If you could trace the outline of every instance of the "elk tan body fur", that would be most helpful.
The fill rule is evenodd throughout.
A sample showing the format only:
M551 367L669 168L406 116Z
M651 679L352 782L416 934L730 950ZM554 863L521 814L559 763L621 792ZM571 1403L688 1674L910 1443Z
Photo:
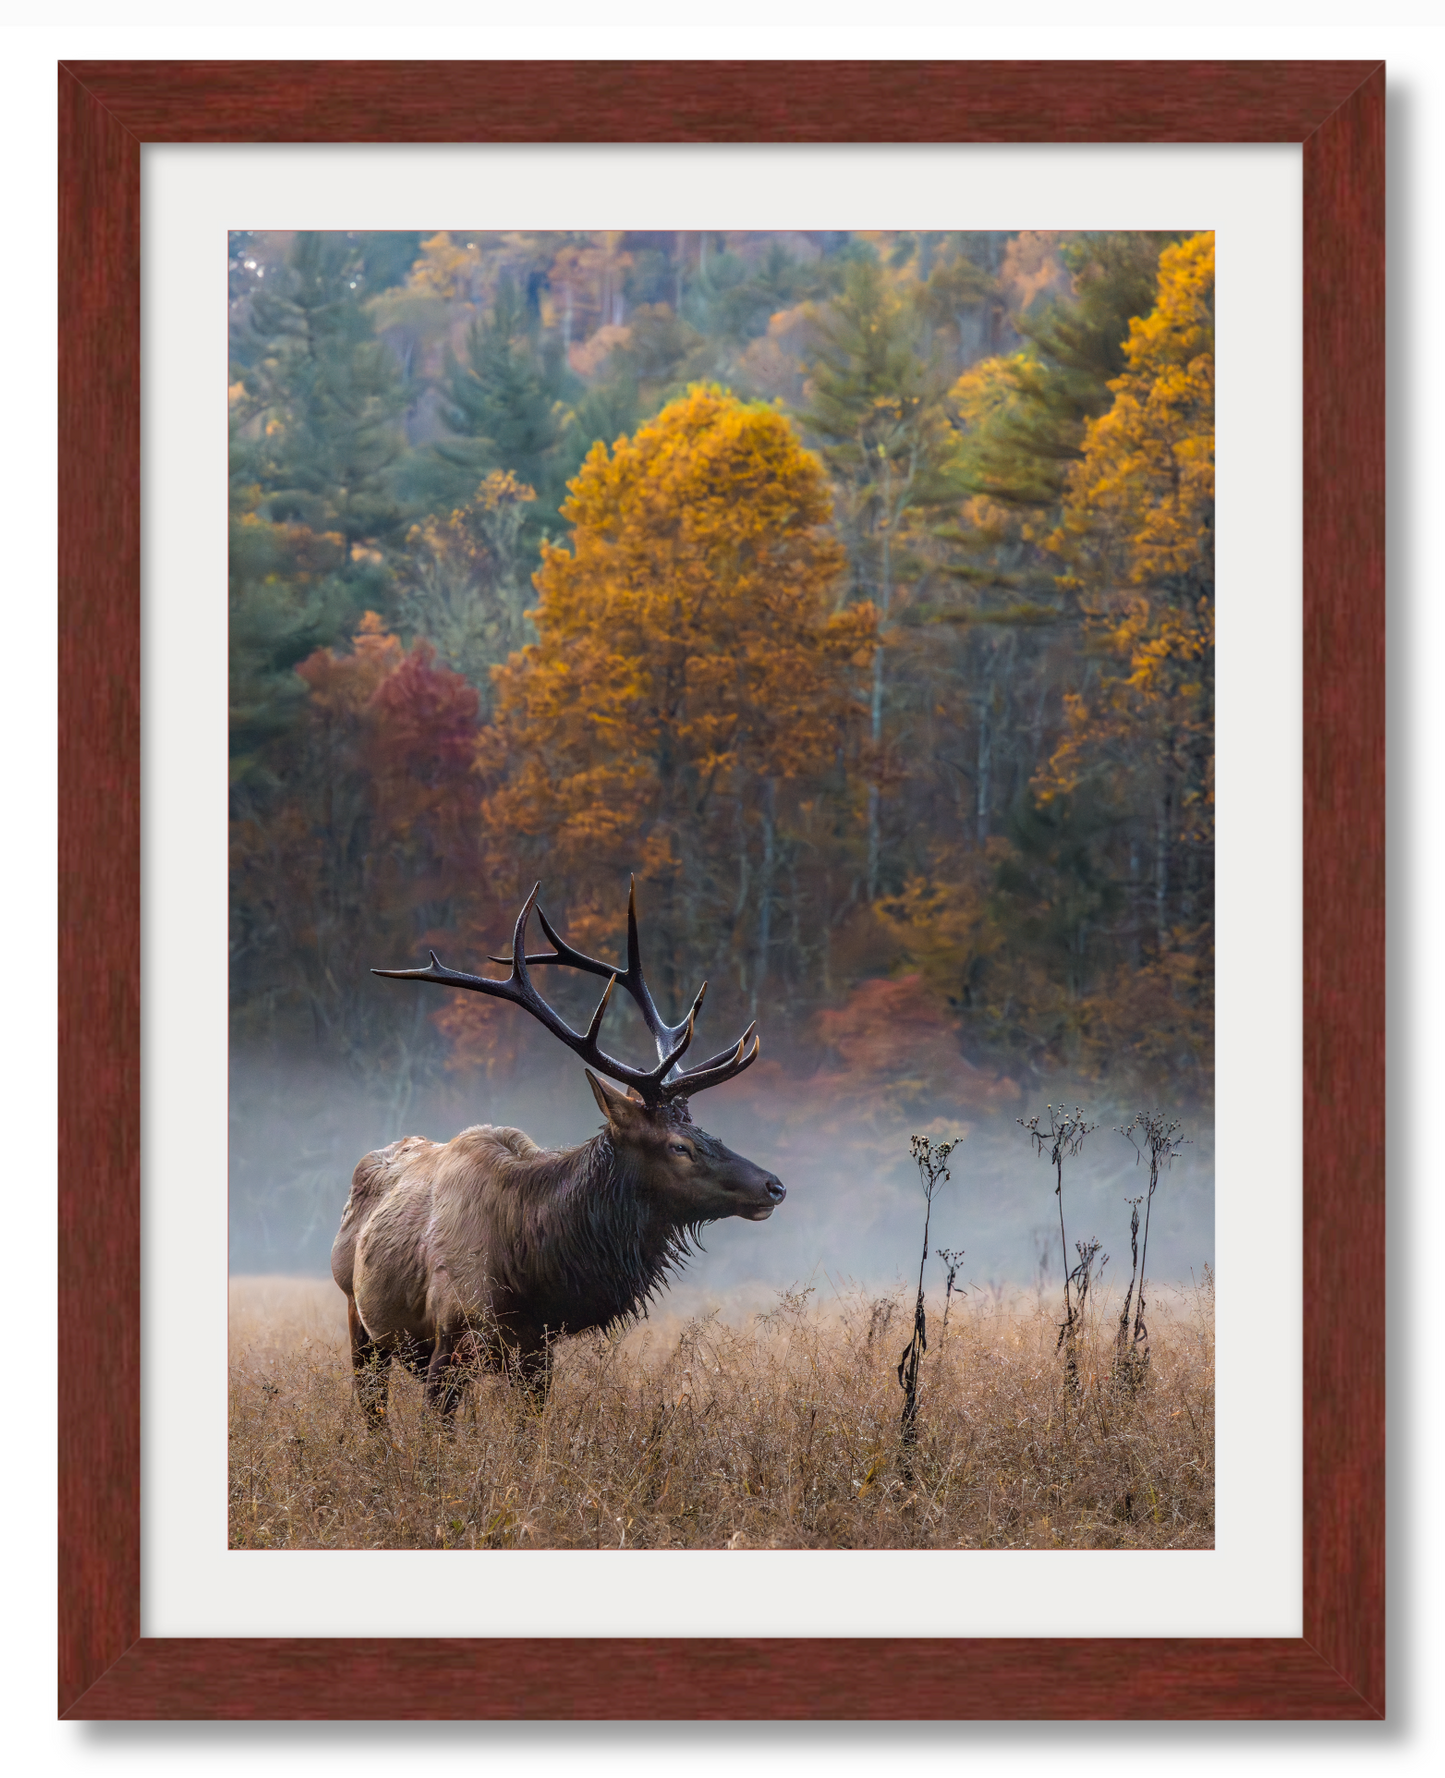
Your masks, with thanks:
M568 1153L546 1152L518 1129L479 1124L444 1145L413 1136L368 1155L358 1165L331 1260L335 1281L352 1299L371 1342L390 1350L429 1343L446 1330L497 1331L522 1349L539 1347L546 1337L626 1318L682 1251L674 1230L639 1206L617 1226L621 1194L605 1191L605 1175L614 1158L605 1135ZM593 1245L605 1245L614 1269L599 1274ZM599 1193L606 1201L591 1206L586 1198Z

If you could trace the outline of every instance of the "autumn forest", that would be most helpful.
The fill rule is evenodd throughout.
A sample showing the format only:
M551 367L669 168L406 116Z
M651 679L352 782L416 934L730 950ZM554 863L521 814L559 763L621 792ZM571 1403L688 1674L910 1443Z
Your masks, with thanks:
M1213 236L1183 232L491 234L454 230L405 234L239 233L230 238L231 967L233 1052L278 1075L320 1070L380 1107L374 1139L402 1133L419 1097L488 1093L554 1062L534 1021L484 997L378 981L369 970L443 962L485 972L535 881L552 924L593 955L616 957L634 877L647 970L668 1019L708 980L705 1056L759 1019L764 1058L726 1094L759 1110L789 1097L886 1134L1031 1105L1053 1082L1210 1115L1213 1073ZM264 1183L242 1136L232 1186L278 1216L276 1191L306 1194L305 1160ZM566 1016L585 1022L596 993L548 980ZM615 1044L647 1047L616 1008Z

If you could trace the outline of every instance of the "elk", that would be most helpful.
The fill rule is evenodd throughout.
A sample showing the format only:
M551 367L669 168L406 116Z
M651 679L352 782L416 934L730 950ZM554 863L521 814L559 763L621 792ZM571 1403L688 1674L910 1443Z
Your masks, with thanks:
M596 1136L572 1149L545 1151L518 1129L477 1124L442 1144L411 1135L363 1157L356 1167L332 1255L332 1274L346 1297L353 1364L361 1406L374 1425L386 1415L387 1370L393 1356L425 1381L425 1400L451 1417L470 1367L510 1370L538 1400L547 1394L553 1337L628 1324L691 1254L701 1226L730 1216L765 1221L786 1195L781 1181L692 1123L690 1097L742 1074L761 1053L755 1021L732 1048L681 1071L707 987L705 981L681 1024L663 1022L642 973L634 886L629 895L625 969L573 950L554 930L537 903L538 883L516 918L510 955L488 960L511 965L505 979L477 976L446 968L432 951L427 968L372 971L389 979L427 982L492 995L522 1007L578 1055L605 1124ZM536 990L530 971L559 965L608 979L586 1032L575 1032ZM619 985L634 1001L657 1049L655 1066L634 1067L603 1052L598 1038L613 992ZM528 954L526 929L534 908L551 951Z

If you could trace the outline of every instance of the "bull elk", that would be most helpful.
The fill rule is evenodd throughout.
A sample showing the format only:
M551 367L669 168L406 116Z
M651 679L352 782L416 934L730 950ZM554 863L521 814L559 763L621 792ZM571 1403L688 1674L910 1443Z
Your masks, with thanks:
M412 1135L367 1155L357 1165L332 1253L332 1275L346 1296L352 1355L360 1402L373 1423L385 1416L388 1365L394 1356L425 1380L425 1399L448 1416L454 1411L469 1364L514 1369L534 1394L546 1394L552 1337L631 1321L687 1257L701 1225L734 1216L762 1222L786 1196L782 1182L692 1123L689 1098L744 1072L760 1052L754 1023L730 1049L682 1071L707 983L677 1026L663 1022L642 973L634 891L629 895L626 968L597 961L566 944L536 905L540 883L525 900L513 934L507 978L480 977L448 969L431 953L428 968L372 971L390 979L422 981L494 996L524 1008L589 1065L584 1072L605 1121L598 1135L572 1149L545 1151L518 1129L478 1124L442 1144ZM560 965L608 980L586 1032L574 1032L536 989L530 971ZM634 1068L602 1051L598 1035L616 987L632 997L657 1048L654 1067ZM550 952L527 953L527 926L534 907Z

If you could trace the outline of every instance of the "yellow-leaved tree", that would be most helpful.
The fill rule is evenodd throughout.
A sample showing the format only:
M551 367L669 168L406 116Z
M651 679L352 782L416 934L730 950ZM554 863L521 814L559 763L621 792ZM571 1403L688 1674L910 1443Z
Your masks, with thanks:
M603 946L619 937L629 874L636 873L648 976L680 1007L705 976L722 1011L788 1002L808 982L827 984L827 936L856 883L862 829L849 764L867 747L865 690L877 629L871 604L831 610L845 558L827 529L831 502L822 466L778 410L697 385L630 438L592 448L563 507L572 545L545 544L533 619L539 638L496 671L496 713L481 748L490 787L483 818L518 870L497 887L496 919L536 877L573 942ZM468 1022L487 1026L486 1010L466 1006L448 1020L465 1053Z
M1016 404L988 437L986 457L1038 524L1035 576L1048 576L1082 624L1066 626L1062 731L1001 833L974 847L941 845L934 865L878 910L905 963L960 1012L968 1049L1153 1087L1165 1079L1207 1094L1212 1070L1214 609L1213 236L1202 233L1165 246L1159 257L1153 306L1128 322L1120 373L1107 380L1108 407L1077 419L1075 461L1057 478L1059 506L1051 519L1043 510L1044 487L1027 479L1031 453L1044 447L1023 422L1048 414L1021 401L1023 372L965 378L981 425L995 396ZM1057 472L1056 455L1039 472Z
M1066 554L1100 661L1099 676L1068 700L1066 734L1036 786L1043 801L1073 794L1086 784L1113 808L1131 849L1132 915L1140 952L1120 991L1149 997L1158 1025L1161 981L1179 1013L1159 1042L1205 1054L1211 1033L1214 789L1214 236L1203 232L1166 249L1160 258L1158 300L1152 314L1132 321L1124 374L1112 382L1114 405L1086 428L1083 459L1070 475L1060 548Z

